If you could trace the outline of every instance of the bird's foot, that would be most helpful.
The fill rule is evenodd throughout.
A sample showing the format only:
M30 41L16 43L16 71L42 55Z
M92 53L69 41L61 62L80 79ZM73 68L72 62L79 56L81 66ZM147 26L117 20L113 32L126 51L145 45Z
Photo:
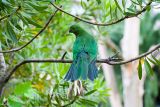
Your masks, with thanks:
M74 96L83 96L84 92L84 88L81 81L79 80L78 80L74 81L74 82L70 87L68 93L68 97L71 98Z
M118 57L119 53L118 51L116 54L108 58L108 61L116 61L114 62L119 61L123 59Z

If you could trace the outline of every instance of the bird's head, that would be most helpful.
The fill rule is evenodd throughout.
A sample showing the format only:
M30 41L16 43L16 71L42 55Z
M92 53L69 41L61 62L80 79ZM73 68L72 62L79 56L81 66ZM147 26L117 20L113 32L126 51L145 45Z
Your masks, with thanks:
M82 30L82 28L78 25L72 25L69 30L69 33L72 33L76 35L77 36Z

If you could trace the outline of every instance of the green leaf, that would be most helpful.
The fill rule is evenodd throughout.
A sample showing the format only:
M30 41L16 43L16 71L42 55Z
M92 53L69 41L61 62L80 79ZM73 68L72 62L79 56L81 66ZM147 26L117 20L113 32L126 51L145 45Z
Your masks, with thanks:
M109 7L110 9L110 2L106 2L105 7L105 8L107 11Z
M154 72L151 67L151 66L147 60L146 58L144 61L144 63L145 69L148 74L152 76Z
M14 93L17 95L23 95L23 94L28 92L29 89L31 89L31 83L29 82L25 82L23 83L17 84L14 90Z
M101 4L101 0L96 0L98 4Z
M41 28L43 27L32 20L26 17L25 18L28 22L28 23L33 25L37 27L37 28Z
M55 96L55 99L59 106L61 106L61 103L58 97L59 96Z
M19 31L23 30L20 25L17 24L15 27L19 30L21 30Z
M18 17L22 20L24 24L28 26L28 22L27 21L21 14L17 14Z
M140 5L142 5L142 0L137 0Z
M109 6L110 8L110 15L112 21L112 10L111 6Z
M126 12L125 11L124 15L129 16L134 16L135 14L136 13Z
M11 99L13 101L18 102L22 104L24 104L24 100L23 102L19 97L11 95L10 94L9 99Z
M147 6L147 11L150 11L151 10L151 6Z
M87 96L92 94L97 91L97 89L93 89L95 90L92 90L85 94L84 96Z
M136 5L140 5L138 3L132 0L131 1L132 3Z
M30 88L26 93L25 91L24 96L30 99L37 100L41 99L40 98L39 94L38 94L37 90L36 90L32 88Z
M139 60L138 71L138 76L141 81L142 78L142 67L141 60Z
M27 3L34 8L36 10L40 12L43 11L49 7L47 6L40 6L32 2Z
M83 104L90 105L90 106L94 106L98 104L97 102L90 100L81 98L79 101Z
M11 107L23 107L21 106L25 103L18 97L10 95L8 99L8 106Z
M13 42L17 43L18 41L18 40L15 33L13 29L15 29L9 24L11 23L7 22L7 32Z
M151 55L154 60L157 64L158 65L160 65L160 61L156 59L153 55Z
M118 0L114 0L115 3L118 8L121 12L123 12L120 6L117 1Z
M21 31L22 29L20 25L18 24L18 20L13 18L12 17L11 22L10 24L15 27L19 30Z
M127 8L129 11L135 13L135 10L131 8Z
M87 5L86 4L83 0L81 0L81 4L82 8L86 9Z
M122 5L125 10L126 1L124 0L122 0Z
M155 65L157 65L157 63L151 59L147 57L148 60Z

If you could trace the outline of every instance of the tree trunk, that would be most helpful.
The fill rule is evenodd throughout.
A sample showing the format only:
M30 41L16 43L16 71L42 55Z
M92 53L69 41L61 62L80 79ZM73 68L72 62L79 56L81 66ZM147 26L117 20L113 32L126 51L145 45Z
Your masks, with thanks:
M138 74L137 69L138 61L134 61L134 62L129 63L122 66L122 75L123 87L124 107L143 107L143 96L144 90L143 88L144 80L139 80L138 78ZM138 56L139 52L139 34L140 20L137 18L129 18L131 19L127 19L125 22L124 36L121 42L122 53L124 60L125 60Z
M106 84L108 88L111 88L109 99L111 104L111 107L122 107L121 99L120 98L119 92L118 92L116 80L114 72L113 67L106 64L102 64L102 67L106 81ZM106 51L106 47L100 43L99 48L99 50L100 58L104 59L102 58L107 58L108 56Z
M5 60L3 54L4 53L0 53L0 80L3 78L6 72L6 65ZM4 85L0 84L0 97L1 97L3 90L3 86ZM0 49L1 51L1 46Z

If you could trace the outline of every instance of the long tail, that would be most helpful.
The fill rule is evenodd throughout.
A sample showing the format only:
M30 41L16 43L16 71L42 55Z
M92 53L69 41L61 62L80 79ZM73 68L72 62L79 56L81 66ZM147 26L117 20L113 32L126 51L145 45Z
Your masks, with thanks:
M80 78L82 78L82 80L86 80L87 78L87 77L91 80L93 81L97 76L97 68L95 64L95 60L90 63L89 60L89 55L85 52L80 52L79 55L78 55L76 60L74 60L71 66L64 79L68 81L72 81L72 82Z
M91 81L95 81L94 80L98 75L98 70L96 66L96 59L94 59L94 61L93 59L89 65L88 77Z

